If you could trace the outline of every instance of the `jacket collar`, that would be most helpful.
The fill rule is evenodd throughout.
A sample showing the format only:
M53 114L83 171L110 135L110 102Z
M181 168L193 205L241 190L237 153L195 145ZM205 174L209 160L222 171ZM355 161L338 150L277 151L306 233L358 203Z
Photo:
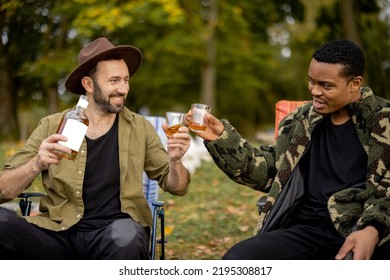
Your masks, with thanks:
M357 110L360 110L360 108L362 105L362 104L366 103L366 99L372 96L373 96L373 94L372 90L368 87L362 87L361 90L361 98L358 100L347 105L345 108L351 116L355 114Z
M126 121L131 122L134 118L135 113L130 110L126 107L124 107L123 111L119 113L120 116L126 120Z

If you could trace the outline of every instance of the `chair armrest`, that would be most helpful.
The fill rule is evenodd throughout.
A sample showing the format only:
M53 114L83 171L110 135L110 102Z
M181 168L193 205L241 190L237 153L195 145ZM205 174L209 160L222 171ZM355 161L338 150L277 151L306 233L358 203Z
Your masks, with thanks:
M31 205L32 201L29 199L32 197L41 197L45 195L43 193L35 192L28 192L24 193L21 193L18 197L22 199L19 201L19 205L21 212L23 216L29 216L31 211Z
M22 193L19 195L18 196L19 198L23 198L36 197L44 196L44 194L43 193L35 192L28 192L26 193Z

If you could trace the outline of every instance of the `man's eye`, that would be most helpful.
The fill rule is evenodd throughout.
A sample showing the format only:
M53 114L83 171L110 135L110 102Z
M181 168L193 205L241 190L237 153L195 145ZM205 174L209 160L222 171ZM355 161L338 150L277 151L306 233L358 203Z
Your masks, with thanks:
M333 89L332 88L332 86L328 84L323 84L323 88L327 90Z

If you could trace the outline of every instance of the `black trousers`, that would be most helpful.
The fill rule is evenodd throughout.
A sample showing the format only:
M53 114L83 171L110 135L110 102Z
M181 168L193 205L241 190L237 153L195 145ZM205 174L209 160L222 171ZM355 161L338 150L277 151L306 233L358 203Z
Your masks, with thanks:
M86 232L82 231L69 230L57 232L44 229L29 223L23 218L2 215L0 218L0 259L7 260L23 259L28 260L32 259L45 260L66 260L89 259L93 260L100 259L110 260L131 259L148 259L149 243L149 237L146 231L141 225L129 218L116 220L107 226L96 230Z
M336 255L344 242L344 238L335 230L333 224L327 219L311 219L307 220L300 220L292 222L287 228L274 230L269 232L262 233L248 239L241 241L228 250L222 258L226 260L320 260L334 260ZM371 259L390 259L390 241L376 248Z

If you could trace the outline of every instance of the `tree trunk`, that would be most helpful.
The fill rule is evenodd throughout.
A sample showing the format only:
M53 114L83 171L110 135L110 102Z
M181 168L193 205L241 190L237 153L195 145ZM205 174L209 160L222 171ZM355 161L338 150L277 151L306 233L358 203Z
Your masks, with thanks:
M340 3L340 10L342 22L345 38L346 38L356 43L358 46L363 47L362 40L360 36L359 27L359 19L360 13L358 0L341 0Z
M49 114L52 114L57 112L58 110L58 99L57 86L56 84L49 87Z
M210 106L215 114L216 110L215 99L216 75L216 34L215 36L218 17L218 13L217 0L211 0L210 3L209 16L206 34L205 46L206 48L206 61L201 74L201 98L202 102Z
M1 102L0 113L0 140L16 140L18 136L18 126L16 104L16 93L13 82L13 79L11 75L12 71L7 60L7 57L4 46L0 43L0 98Z
M359 0L340 0L340 10L344 34L346 39L348 39L352 41L360 47L364 53L366 53L359 30L359 23L360 13ZM367 72L365 76L365 83L368 84L370 83L370 78Z

